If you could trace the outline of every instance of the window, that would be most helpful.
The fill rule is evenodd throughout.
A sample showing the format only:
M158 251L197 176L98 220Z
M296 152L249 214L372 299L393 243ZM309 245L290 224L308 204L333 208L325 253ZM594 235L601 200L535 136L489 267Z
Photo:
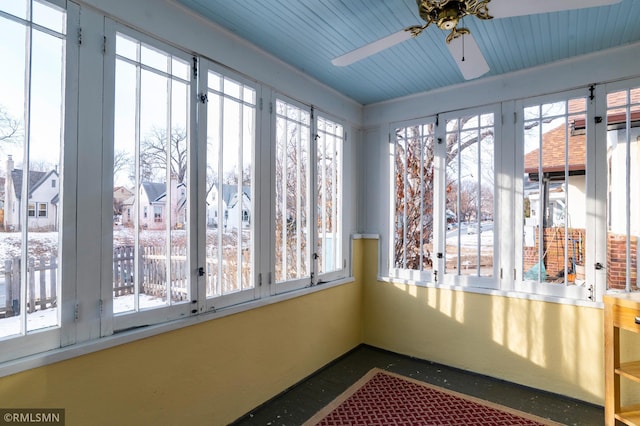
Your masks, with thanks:
M608 288L613 290L640 291L640 277L638 270L637 254L640 246L640 221L637 216L640 209L640 86L637 82L631 89L612 89L607 94L607 192L608 220L606 269Z
M311 253L309 225L310 205L311 201L310 192L310 152L311 112L299 106L277 99L275 111L276 115L276 151L275 188L275 282L281 282L306 279L311 278Z
M517 234L520 248L518 263L522 275L515 288L528 292L583 299L587 299L592 296L593 287L585 271L588 235L588 216L587 193L591 170L587 168L587 136L590 130L587 115L588 102L583 90L576 97L571 94L547 97L538 102L531 100L522 106L523 120L520 127L523 137L520 163L522 172L522 188L517 201L517 216L516 223L520 224Z
M256 144L256 110L257 96L255 84L237 76L233 76L208 61L201 59L201 85L206 88L201 97L207 101L200 105L207 110L201 116L202 134L206 136L206 141L202 141L206 147L205 166L206 173L204 185L205 193L203 197L206 201L200 208L208 219L204 230L199 234L205 236L200 245L204 254L203 273L207 309L233 304L256 298L255 271L255 228L248 220L250 212L255 211L254 149ZM219 225L218 218L224 221Z
M490 277L494 276L494 217L495 213L494 154L495 147L494 140L495 130L493 113L463 116L447 119L445 139L446 143L445 166L446 222L451 225L446 228L445 274L460 276Z
M491 287L496 287L494 256L495 185L494 181L495 145L494 112L486 109L479 113L451 113L417 122L403 123L392 128L395 137L392 146L393 159L392 234L390 272L392 276L424 282Z
M61 177L64 173L61 160L63 141L64 82L67 52L66 39L67 11L49 2L32 0L17 2L0 2L0 39L13 41L0 43L0 55L3 59L3 65L0 69L0 149L7 161L5 169L8 190L5 194L7 205L13 207L4 211L5 231L0 236L9 246L0 252L1 284L6 297L0 298L0 339L6 339L1 346L0 361L59 346L61 340L52 336L59 335L61 280L60 261L61 227L58 219L46 226L30 218L47 217L47 204L28 201L32 194L50 193L42 179L49 171L57 171ZM59 199L57 209L62 207Z
M344 132L343 126L319 115L317 122L316 150L317 154L316 179L317 207L317 229L316 250L317 270L320 275L343 269L342 260L342 172Z
M0 45L0 53L7 61L0 70L1 115L0 150L7 162L5 180L14 187L4 198L6 230L0 239L11 239L15 250L0 252L0 362L59 347L67 347L121 331L174 320L286 291L290 282L300 287L331 280L345 273L343 206L345 128L327 113L315 117L310 107L277 98L266 86L108 19L93 8L86 9L65 0L0 1L0 37L19 42ZM277 260L272 249L258 256L257 243L263 248L276 244L274 221L276 196L284 212L278 218L281 254ZM282 286L259 285L273 280L277 268ZM91 40L106 38L104 46L84 43L81 36ZM262 105L273 100L273 115ZM282 167L276 191L276 166ZM73 39L66 45L67 25Z
M113 313L116 314L114 330L185 315L191 300L192 286L189 263L189 220L183 213L188 203L188 196L183 196L178 189L181 185L188 185L187 174L189 155L189 120L191 85L191 58L185 54L137 33L117 27L115 37L115 79L113 165L113 186L127 188L133 195L133 224L113 229ZM147 221L150 207L154 221ZM155 315L154 311L165 309L164 313Z
M341 276L345 262L342 249L344 243L342 230L343 214L343 146L345 137L343 126L322 114L314 114L313 109L278 96L275 105L275 240L275 280L279 292L316 284ZM312 199L316 203L312 209Z
M434 188L435 122L424 124L417 124L395 128L395 141L393 145L394 161L394 196L392 262L394 270L393 274L400 276L407 271L428 271L430 274L423 274L417 279L430 280L435 258L434 243L434 216L433 212Z

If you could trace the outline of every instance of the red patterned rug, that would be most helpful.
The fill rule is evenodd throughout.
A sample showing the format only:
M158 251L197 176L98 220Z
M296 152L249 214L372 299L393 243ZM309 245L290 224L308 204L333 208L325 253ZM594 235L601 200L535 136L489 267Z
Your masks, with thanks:
M400 425L412 426L425 425L441 426L448 425L480 426L495 425L561 425L549 420L483 400L448 390L413 379L379 369L374 368L332 402L306 422L305 426L317 425L328 426L370 426L379 425L383 426Z

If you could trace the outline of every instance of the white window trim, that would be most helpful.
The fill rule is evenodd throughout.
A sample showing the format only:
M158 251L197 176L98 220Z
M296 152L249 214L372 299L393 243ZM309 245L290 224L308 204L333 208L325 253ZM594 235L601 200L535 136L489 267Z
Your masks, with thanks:
M190 302L186 301L132 312L113 313L113 296L112 281L113 260L111 256L103 256L103 267L100 308L101 318L100 327L102 336L109 335L116 331L165 322L175 319L187 317L197 313ZM113 141L114 135L115 85L116 54L115 49L117 33L129 36L149 46L155 47L167 53L188 63L192 63L192 55L188 53L132 29L105 17L105 28L106 46L111 46L106 51L104 57L104 91L105 95L104 112L103 158L113 159L114 152ZM105 193L104 197L110 199L103 202L103 229L110 229L102 235L112 235L112 213L112 190ZM193 126L195 122L193 109L195 103L197 87L195 79L190 78L190 94L191 104L187 105L190 123L187 132L193 134ZM113 175L110 167L105 167L109 172L102 175L109 188L113 188ZM112 238L103 238L104 253L113 253L113 248ZM189 279L190 295L196 294L196 283L195 272L191 272ZM154 209L149 209L145 206L147 221L154 222ZM188 256L189 271L195 271L193 256ZM186 244L190 247L192 238L188 236ZM191 231L193 224L187 227L188 235ZM193 146L189 146L190 157L195 154L190 151ZM186 138L193 142L194 136ZM193 208L187 210L192 212Z
M321 274L316 274L317 278L314 285L323 284L331 281L345 278L348 274L350 257L346 249L349 247L349 234L345 232L347 216L345 212L350 211L351 207L350 197L347 197L347 193L345 161L349 145L347 129L347 125L344 120L316 108L312 117L314 129L317 125L318 116L335 123L341 125L343 129L342 144L340 148L340 168L338 171L341 195L340 196L339 225L339 234L341 238L337 243L340 244L341 265L332 271L325 272ZM317 174L315 170L317 162L312 160L313 169L314 183L317 183ZM313 200L317 199L316 185L311 185L314 191L313 196ZM317 147L313 148L313 159L317 158ZM317 270L317 262L314 262L314 270ZM314 225L318 222L314 219Z
M595 221L598 215L596 203L587 201L586 206L587 210L586 237L585 270L587 286L593 285L593 293L582 287L545 283L537 283L524 280L523 253L523 244L524 236L520 231L522 225L516 225L514 260L516 274L513 289L519 292L579 300L589 300L588 297L593 294L593 301L597 301L596 294L602 294L602 289L603 282L597 282L594 269L586 266L595 264L595 248L599 245L596 233ZM535 97L531 97L524 100L516 101L515 165L514 176L518 176L515 189L515 194L523 194L523 181L522 177L524 168L524 108L533 106L579 98L586 98L587 102L586 119L587 126L586 143L586 162L589 166L586 171L587 193L587 200L594 200L589 196L594 193L594 185L596 172L602 165L597 163L591 151L595 145L596 135L600 136L601 126L594 126L595 109L589 99L588 87ZM522 195L514 197L514 210L515 224L524 224L524 209Z
M494 175L494 201L493 214L494 220L493 237L493 271L491 276L470 276L446 273L445 263L445 255L438 260L439 281L443 284L473 288L499 289L500 251L499 241L502 236L500 220L496 220L505 211L500 209L500 193L497 186L497 180ZM475 115L493 114L494 122L494 134L493 151L494 173L501 161L502 135L501 136L502 118L500 103L471 108L444 113L439 115L439 125L436 129L436 137L446 141L446 119L455 119L466 116ZM446 181L446 164L439 163L438 176L443 184L438 186L439 195L435 204L437 212L442 216L438 218L438 223L443 225L446 221L443 216L446 209L446 195L444 188ZM446 247L446 226L441 226L437 233L439 253L445 253ZM446 144L437 144L436 152L440 159L445 157Z
M434 126L438 121L438 117L434 116L430 116L422 119L409 120L390 124L389 129L389 139L388 143L389 155L390 180L389 195L389 211L391 212L389 223L389 231L388 268L388 272L389 276L404 280L424 282L435 282L435 276L437 275L438 265L437 259L438 235L434 231L433 238L433 265L431 270L414 270L394 267L395 262L393 248L395 244L395 186L394 181L395 171L395 130L399 128L403 128L433 124ZM433 230L437 230L437 210L438 178L437 173L434 172L433 215ZM437 156L434 154L434 169L438 160ZM434 141L437 137L434 131ZM434 145L434 152L436 148Z
M213 62L205 58L199 57L199 84L201 94L208 94L208 75L210 70L218 74L254 89L256 97L255 114L254 143L251 162L254 168L251 187L252 197L253 217L259 217L261 208L258 195L260 190L258 175L258 160L257 151L260 145L260 128L259 124L260 114L259 105L261 89L258 83ZM205 312L214 311L250 301L260 297L260 273L257 256L260 239L256 221L252 220L250 226L252 234L252 288L208 298L206 296L206 286L203 278L199 278L198 288L199 312ZM194 181L198 180L200 188L206 188L207 129L208 107L213 99L209 99L204 103L199 104L198 111L198 137L193 139L198 139L196 164L200 173L197 177L193 176ZM200 240L197 247L198 258L197 262L199 266L205 266L206 260L205 239ZM192 198L200 201L191 209L203 213L206 209L206 197L197 193ZM199 231L198 235L206 235L206 215L199 214L197 219ZM223 218L227 219L228 209L222 215L216 210L219 219L218 227L222 226ZM223 93L218 94L223 97Z
M13 360L35 353L52 350L64 345L73 329L73 309L72 301L75 294L75 277L73 260L75 252L75 227L64 225L73 221L72 212L74 208L74 202L71 198L61 203L65 212L69 212L68 216L59 218L64 233L60 233L60 261L57 288L57 294L60 295L57 310L58 326L34 331L24 335L13 335L0 339L0 366ZM77 114L72 113L77 110L77 97L78 89L77 82L79 47L71 35L76 33L79 24L80 8L75 3L55 0L50 3L66 10L66 35L64 69L65 80L63 87L64 110L69 113L64 116L63 165L71 164L68 168L64 167L64 179L60 177L65 189L74 185L73 161L72 156L77 144L75 129L77 121ZM27 215L27 221L32 217ZM35 212L37 219L37 206Z

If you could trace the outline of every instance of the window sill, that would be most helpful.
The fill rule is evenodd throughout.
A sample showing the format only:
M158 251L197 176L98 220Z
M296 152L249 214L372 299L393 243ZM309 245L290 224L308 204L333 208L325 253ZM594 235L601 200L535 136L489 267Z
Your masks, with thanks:
M430 282L421 282L404 279L385 276L378 276L379 281L391 283L399 283L409 285L414 285L420 287L450 290L455 291L460 291L472 293L521 299L578 306L596 308L603 308L604 304L599 302L562 297L523 292L512 290L505 290L477 287L443 284L437 284Z
M317 285L271 296L208 312L177 320L121 332L93 340L24 357L0 364L0 377L8 376L13 374L106 349L182 328L266 306L325 290L355 281L355 277L346 277Z

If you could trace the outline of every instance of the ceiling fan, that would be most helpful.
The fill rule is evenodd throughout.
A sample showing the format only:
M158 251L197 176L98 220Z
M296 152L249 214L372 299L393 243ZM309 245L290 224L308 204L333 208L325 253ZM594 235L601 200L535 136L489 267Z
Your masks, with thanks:
M463 17L472 16L483 20L495 18L502 18L608 5L618 3L622 0L416 0L420 17L424 20L425 24L412 26L356 49L333 59L332 64L339 66L347 66L406 40L415 37L432 24L445 31L450 31L446 38L447 46L463 76L467 80L479 77L489 71L489 67L477 43L468 29L459 26Z

